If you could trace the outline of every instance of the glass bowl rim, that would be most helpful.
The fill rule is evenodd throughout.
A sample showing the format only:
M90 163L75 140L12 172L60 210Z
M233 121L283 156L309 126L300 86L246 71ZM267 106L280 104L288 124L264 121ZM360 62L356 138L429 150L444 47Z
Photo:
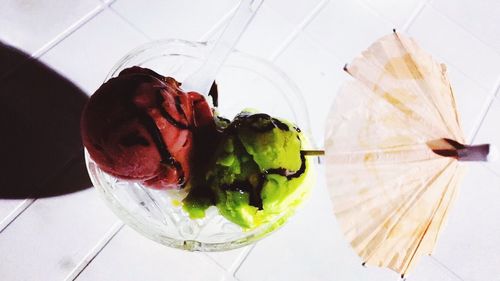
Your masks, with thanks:
M139 223L128 210L111 195L107 189L101 185L98 175L91 172L90 164L94 162L85 147L84 152L86 161L86 165L92 180L99 193L104 200L106 204L117 216L121 220L136 231L154 241L169 247L192 251L213 252L230 250L246 246L263 238L273 233L282 227L289 219L297 209L288 210L279 215L274 223L263 225L259 232L232 241L224 242L202 242L194 240L182 239L174 238L156 233L152 233L151 228L140 226L146 223ZM123 56L111 69L106 76L105 82L117 75L122 70L126 68L125 66L129 61L150 49L162 46L170 45L182 47L199 48L208 48L214 42L208 41L193 41L181 39L162 39L145 43L136 47ZM272 62L260 57L248 54L234 49L231 53L252 60L260 64L269 69L281 78L292 91L294 100L303 105L301 109L303 111L300 117L306 128L304 132L307 138L309 146L316 147L310 131L310 120L304 97L299 88L289 76ZM309 178L315 178L315 172L310 170ZM314 161L310 161L313 171L316 164ZM280 218L286 218L285 220L280 222Z

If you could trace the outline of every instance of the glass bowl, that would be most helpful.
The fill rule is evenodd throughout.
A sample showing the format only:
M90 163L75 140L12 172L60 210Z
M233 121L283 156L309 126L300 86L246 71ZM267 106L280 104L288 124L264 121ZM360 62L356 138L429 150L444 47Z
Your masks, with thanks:
M144 187L138 183L119 179L105 173L92 160L87 152L85 152L87 166L92 182L113 212L132 228L149 238L167 246L193 251L219 251L233 249L252 243L276 230L294 213L295 209L291 209L274 217L272 221L251 230L245 230L221 216L216 207L211 207L207 210L205 218L192 220L183 210L180 202L186 195L185 191L156 190ZM253 108L271 115L289 120L299 126L306 136L310 136L308 114L304 106L304 100L295 84L281 71L265 60L234 51L225 62L216 78L219 92L219 103L218 110L222 116L231 119L244 108ZM164 40L147 44L135 49L118 62L108 75L107 80L118 75L121 70L133 66L139 66L149 68L163 75L173 77L181 82L200 66L211 47L209 43L199 43L180 40ZM314 168L312 166L304 184L312 185Z

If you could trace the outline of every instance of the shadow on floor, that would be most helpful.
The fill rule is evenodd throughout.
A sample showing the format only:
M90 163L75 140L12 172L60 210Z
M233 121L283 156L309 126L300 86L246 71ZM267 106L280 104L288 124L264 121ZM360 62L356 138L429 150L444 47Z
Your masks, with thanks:
M92 186L85 167L82 144L79 129L80 114L88 98L79 88L62 76L39 61L31 59L27 54L0 42L0 198L36 198L62 195L82 190Z

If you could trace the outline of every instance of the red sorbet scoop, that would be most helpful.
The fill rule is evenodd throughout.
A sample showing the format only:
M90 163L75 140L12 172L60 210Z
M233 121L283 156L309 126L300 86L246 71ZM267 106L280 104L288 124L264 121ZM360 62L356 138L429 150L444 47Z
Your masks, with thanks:
M161 189L171 189L184 187L191 175L190 166L193 156L193 135L198 131L210 130L215 127L212 111L203 96L195 92L185 93L179 88L180 84L175 79L162 76L151 70L138 67L133 67L122 71L118 77L111 79L100 87L90 99L84 110L81 121L81 131L84 144L92 158L103 171L120 178L140 181L150 187Z

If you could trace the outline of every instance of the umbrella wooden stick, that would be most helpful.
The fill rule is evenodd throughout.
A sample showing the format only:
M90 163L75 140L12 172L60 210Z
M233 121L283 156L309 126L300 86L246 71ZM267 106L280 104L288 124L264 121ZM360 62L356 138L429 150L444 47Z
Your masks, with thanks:
M302 153L306 156L323 156L325 155L325 151L323 150L301 150Z
M454 147L434 147L434 142L429 142L428 144L433 151L437 154L446 157L451 157L455 158L460 161L482 161L489 162L497 160L498 156L498 152L496 147L492 145L488 144L472 145L464 145L460 144L455 141L447 139L441 139L440 141L444 141L448 142L448 144ZM300 150L306 156L325 156L325 150Z

